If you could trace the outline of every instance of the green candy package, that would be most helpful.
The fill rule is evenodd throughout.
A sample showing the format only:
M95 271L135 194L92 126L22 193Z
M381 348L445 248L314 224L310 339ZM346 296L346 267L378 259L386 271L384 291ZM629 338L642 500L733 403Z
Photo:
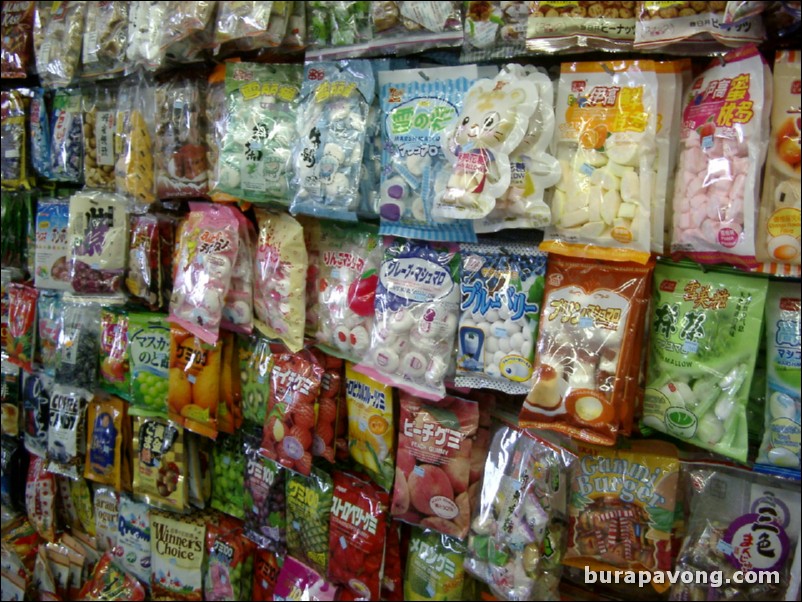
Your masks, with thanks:
M273 364L270 342L265 336L255 334L244 340L244 344L238 345L240 371L242 383L242 403L243 417L246 423L257 425L261 428L265 421L270 393L270 376Z
M130 366L131 400L130 415L155 416L167 417L167 404L170 344L170 327L165 315L147 312L133 312L128 314L128 358Z
M404 599L415 601L433 600L444 601L454 601L463 600L463 590L466 576L463 564L466 554L466 546L457 539L449 537L432 530L425 530L417 527L412 529L404 585Z
M287 545L289 554L306 564L322 575L326 575L329 552L329 521L333 500L333 483L331 475L313 467L310 476L304 476L291 471L287 471L286 488Z
M748 440L746 408L757 355L768 280L721 271L702 272L700 268L659 263L655 269L652 305L650 354L642 424L698 446L742 462L747 460Z
M212 486L211 507L233 517L241 519L245 517L244 506L246 460L241 436L220 434L212 452Z

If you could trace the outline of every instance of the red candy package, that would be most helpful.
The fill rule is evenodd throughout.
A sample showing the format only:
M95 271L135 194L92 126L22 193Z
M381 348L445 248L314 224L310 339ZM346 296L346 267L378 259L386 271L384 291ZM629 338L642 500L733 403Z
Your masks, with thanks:
M36 315L38 290L32 286L19 283L9 283L7 288L9 301L8 328L4 333L3 350L8 356L9 361L21 367L28 372L32 372L34 351L36 347L37 324Z
M145 589L139 581L126 573L113 563L113 551L107 551L95 567L92 578L86 582L76 599L92 601L124 601L137 602L146 600Z
M276 584L283 562L284 556L279 557L276 553L263 549L257 549L254 558L254 562L252 596L252 600L272 600Z
M344 360L325 354L314 348L313 352L325 369L322 378L313 440L312 453L313 457L322 457L331 463L335 463L335 434L339 409L338 409L343 397L343 378Z

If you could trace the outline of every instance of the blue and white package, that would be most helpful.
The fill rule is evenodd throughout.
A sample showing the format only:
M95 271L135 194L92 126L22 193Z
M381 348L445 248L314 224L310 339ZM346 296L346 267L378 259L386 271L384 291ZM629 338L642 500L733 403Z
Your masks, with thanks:
M461 112L463 96L478 77L478 69L474 64L466 66L379 72L380 95L383 120L382 127L383 149L379 211L381 219L380 234L408 237L426 240L458 242L476 242L476 237L471 220L455 220L433 217L436 178L448 177L448 165L441 147L441 137Z
M34 88L30 108L30 154L32 166L40 177L49 178L51 173L50 156L50 130L48 114L45 97L45 90L41 88Z
M463 245L460 314L458 333L457 375L455 383L458 387L489 388L513 394L526 394L531 389L535 346L544 286L547 254L522 244L496 245Z
M326 218L357 221L356 211L359 200L359 182L369 108L375 93L375 78L370 64L367 60L306 63L302 88L302 100L297 119L297 129L301 137L295 148L292 183L294 197L291 207L292 213L304 213Z

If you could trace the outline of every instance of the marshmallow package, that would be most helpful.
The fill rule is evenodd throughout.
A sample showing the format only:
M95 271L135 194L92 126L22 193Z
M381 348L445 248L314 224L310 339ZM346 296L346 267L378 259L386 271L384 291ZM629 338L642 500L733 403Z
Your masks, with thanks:
M297 353L303 346L306 315L306 285L308 266L308 258L302 226L298 221L286 214L257 209L256 216L259 228L254 269L254 309L257 318L255 325L260 332L271 339L281 339L290 350Z
M653 61L648 60L595 63L565 63L562 67L555 110L556 116L554 148L563 173L553 195L551 208L553 224L546 232L546 239L540 248L559 254L645 263L649 260L651 219L663 217L650 214L656 168L657 94L658 85Z
M179 247L176 257L175 280L169 308L169 320L183 328L207 343L213 344L217 342L226 297L230 287L233 268L239 249L238 221L233 207L204 203L191 203L189 216L180 227Z
M391 240L385 246L384 259L380 268L375 300L375 315L370 348L356 370L388 385L403 387L426 399L439 400L445 395L444 378L453 368L449 364L454 356L454 342L458 319L460 295L459 283L460 255L455 244L416 241L397 238Z
M758 205L761 167L765 158L771 101L770 71L756 47L748 47L730 53L712 63L709 68L693 81L684 104L680 137L681 148L673 198L673 233L671 251L673 259L686 257L701 263L726 263L755 268L755 218Z
M461 247L462 265L460 317L457 340L458 345L456 386L461 387L497 389L512 394L528 394L532 384L532 368L534 360L534 344L537 333L546 267L546 254L523 245L505 245L500 247L485 245L465 245Z
M366 123L369 107L375 94L374 73L368 60L353 60L336 62L315 62L306 64L301 103L298 114L297 131L302 135L294 150L294 171L291 185L295 194L290 208L293 213L305 213L327 218L356 221L356 211L359 200L359 182L366 131Z
M225 299L222 315L221 325L228 330L245 334L250 334L253 329L253 286L255 243L255 232L253 224L239 211L234 211L238 225L239 245L231 277L231 284Z
M602 263L595 260L549 255L533 376L534 383L525 400L519 418L519 426L558 431L584 441L601 445L614 445L619 433L627 433L631 428L642 343L642 327L646 314L652 264L643 265L630 262Z
M746 462L748 447L746 408L757 356L768 282L765 278L752 277L724 269L704 272L696 266L679 266L657 263L653 289L649 362L642 425L662 432L741 462Z

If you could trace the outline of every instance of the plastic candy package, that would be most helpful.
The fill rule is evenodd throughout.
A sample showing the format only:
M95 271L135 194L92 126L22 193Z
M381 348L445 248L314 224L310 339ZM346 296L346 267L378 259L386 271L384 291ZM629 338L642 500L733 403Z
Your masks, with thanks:
M298 114L297 130L301 136L293 152L293 174L291 185L294 195L291 207L292 213L304 213L332 219L356 220L356 210L359 199L359 181L366 130L366 117L375 92L374 74L369 62L361 60L334 62L315 62L306 64Z
M264 34L268 29L273 3L257 2L243 2L221 1L218 6L215 29L215 44L221 44Z
M371 53L388 54L418 52L434 47L460 46L462 42L462 16L460 2L450 1L425 4L405 1L387 1L370 3L373 38L368 44Z
M477 66L461 66L425 69L384 71L379 72L383 140L382 167L379 207L381 219L381 233L430 240L475 242L476 238L470 221L451 221L436 218L433 214L437 178L447 179L447 162L441 147L441 140L449 126L455 123L462 107L462 96L479 74Z
M115 173L116 154L118 150L115 141L118 90L116 85L99 82L82 91L83 129L83 145L84 155L83 159L84 179L87 187L114 191L116 186Z
M35 3L27 3L17 4L7 3L2 6L2 52L0 56L0 66L3 79L10 78L26 78L33 62L33 32Z
M146 600L146 592L144 586L134 577L128 574L125 570L118 568L114 561L113 550L105 552L95 567L91 578L83 585L77 598L93 602L110 601L126 601L137 602Z
M77 481L82 477L86 445L85 416L88 402L92 396L57 382L52 388L50 397L47 454L48 463L47 470L52 473L62 475Z
M100 324L99 363L100 367L99 383L101 388L110 393L127 400L130 400L130 364L128 358L128 318L125 310L115 307L101 309Z
M103 3L87 2L83 36L82 57L82 71L81 76L85 78L106 77L122 72L124 68L129 24L129 4L119 2Z
M525 54L529 11L528 3L521 1L504 2L470 0L465 6L464 40L460 59L463 63L493 59L505 59L517 57Z
M47 92L41 88L33 88L30 106L30 158L32 167L37 174L44 178L50 178L51 164L50 157L51 133L47 102Z
M238 435L222 435L212 449L212 486L211 507L221 512L239 519L243 518L245 514L244 500L246 460L242 443L242 437Z
M258 547L280 554L286 552L286 489L285 485L286 471L273 461L261 455L260 450L261 434L257 429L244 431L243 444L245 459L245 491L244 512L245 536L256 543Z
M759 197L760 169L766 154L771 98L770 72L764 60L756 48L750 47L731 52L714 62L694 80L683 105L680 155L673 198L674 224L671 250L672 258L687 257L701 263L730 263L755 268L755 220Z
M454 243L432 243L394 238L385 248L385 257L380 269L376 295L375 310L376 316L371 337L371 348L356 369L389 385L406 387L418 394L434 400L442 398L445 394L444 379L449 368L447 362L452 355L458 319L460 293L459 289L461 258Z
M216 519L206 512L196 512L187 516L181 516L171 512L152 510L150 514L151 528L151 557L152 561L150 591L151 598L161 599L180 599L186 602L200 602L203 598L206 525Z
M205 570L204 585L204 600L217 601L241 600L250 598L251 587L250 578L252 571L254 544L243 536L242 522L223 516L207 525L206 534L206 549L208 565Z
M119 503L117 544L121 553L118 558L120 565L128 572L144 583L150 583L151 567L151 548L150 544L151 534L149 514L150 510L147 504L136 501L126 494L121 492Z
M466 546L459 540L429 529L413 528L409 544L409 549L404 582L403 599L408 600L439 600L447 602L462 600L471 597L463 595L466 584L464 562L466 555Z
M312 457L320 457L333 464L335 463L335 435L339 413L339 405L345 404L344 395L344 361L339 358L327 355L317 348L312 348L311 351L319 363L324 369L321 379L320 393L317 402L315 423L312 448Z
M170 304L170 320L212 345L217 341L226 296L229 290L234 266L239 246L239 225L234 209L229 206L198 203L191 203L189 217L181 226L175 272L176 276Z
M116 192L133 197L139 203L149 204L156 200L153 162L154 150L156 105L155 100L155 83L151 75L141 71L125 80L120 87L117 106L115 145L119 145L115 166Z
M274 589L285 557L282 553L281 557L272 551L257 548L254 555L255 559L254 563L253 578L252 596L254 600L268 600L273 599Z
M299 50L303 48L303 42L298 40L298 35L302 40L303 36L301 32L305 31L305 20L306 6L301 7L293 2L274 2L271 8L266 31L250 37L235 41L235 47L240 52L266 48L270 49L280 47L284 50ZM299 14L303 15L298 22Z
M262 428L265 423L269 399L270 376L272 372L273 358L270 341L261 335L256 334L246 339L240 339L244 344L240 345L240 371L242 375L242 396L243 416L245 423Z
M225 299L222 315L221 325L228 330L245 334L250 334L253 329L254 318L253 311L253 288L256 235L253 224L240 211L234 210L238 224L239 243L238 250L231 276L231 284Z
M37 288L72 290L70 276L69 257L71 246L68 238L69 216L69 204L67 200L40 199L37 205L36 226L35 261L34 281Z
M126 55L127 68L131 70L138 66L151 70L155 70L164 64L164 55L161 50L160 43L163 30L163 24L167 15L168 3L159 1L148 1L134 4L130 6L127 38Z
M6 289L8 296L8 328L2 341L3 355L11 362L27 371L32 372L38 332L36 317L38 293L38 289L25 284L12 282L7 285Z
M292 600L299 599L304 600L327 601L337 599L338 589L327 581L317 572L291 556L287 556L284 561L274 587L274 600Z
M205 0L189 4L183 2L170 0L167 4L164 21L160 25L161 31L160 50L168 63L191 63L205 60L205 50L213 46L216 3L215 1Z
M532 384L534 353L534 342L538 329L546 268L546 254L521 245L462 245L462 266L460 317L458 333L457 377L455 383L458 387L498 389L512 394L527 394Z
M16 90L0 92L0 117L2 117L2 124L0 128L0 135L2 142L0 153L0 172L3 187L14 188L20 188L27 185L27 154L28 150L26 126L25 108L22 95Z
M2 221L0 228L0 260L3 266L2 283L12 280L22 280L24 271L32 275L35 271L35 224L36 204L40 192L27 190L11 191L3 190L0 194L0 217Z
M320 323L320 309L319 290L321 283L321 272L323 268L320 250L323 233L323 221L307 216L299 215L298 220L302 227L308 262L306 277L306 287L305 336L314 337L319 328L324 328ZM326 222L326 231L330 227L336 227L334 222Z
M22 372L22 401L24 446L27 451L34 456L45 457L47 452L48 430L50 421L49 417L50 395L53 384L52 378L43 374Z
M222 356L220 370L220 382L219 386L220 396L217 413L217 430L224 433L233 434L241 429L244 421L242 413L242 386L239 362L239 342L234 332L224 331L222 335Z
M323 52L327 49L339 49L352 57L360 51L355 48L342 49L371 41L373 34L371 23L371 6L363 2L313 2L308 8L307 37L311 44L310 53Z
M615 51L630 50L635 37L636 17L632 3L608 2L596 2L565 4L555 4L551 2L538 2L530 3L526 45L527 50L537 52L552 53L565 50L600 49Z
M80 89L74 88L58 89L54 95L53 104L52 131L50 153L50 164L49 177L58 181L77 183L82 181L83 157L84 151L82 134L83 130L81 106L82 93Z
M304 70L298 65L268 65L249 63L227 63L225 75L226 106L223 117L227 122L219 150L217 181L212 191L213 198L221 200L235 198L257 203L273 202L286 205L289 193L290 164L293 148L297 140L296 117Z
M638 60L597 63L563 63L556 103L555 149L562 169L562 178L556 186L551 205L553 226L547 230L543 250L568 255L646 263L649 257L651 208L656 168L657 97L658 83L653 61Z
M137 415L167 417L168 407L167 402L169 386L170 340L170 326L163 314L145 312L128 312L128 347L130 390L130 414Z
M128 248L128 259L125 280L125 284L128 294L135 300L148 306L153 309L157 309L161 304L161 253L159 221L158 217L152 214L130 215L130 240Z
M802 262L802 248L800 242L800 232L802 228L802 188L800 184L800 169L802 154L800 147L800 125L795 119L795 112L802 102L800 88L795 84L802 60L797 52L779 51L775 57L773 79L773 102L771 116L771 134L764 175L758 227L756 257L759 262L774 262L798 265Z
M800 470L800 444L798 440L800 432L800 422L802 374L800 370L800 311L802 307L799 287L792 283L770 282L767 295L765 324L767 369L765 399L765 430L757 460L759 464Z
M87 2L77 2L55 3L37 3L33 33L35 46L36 70L44 86L49 88L64 87L76 80L80 66L81 53L84 30L84 20L87 6Z
M56 537L56 487L55 476L46 470L46 460L38 456L33 456L29 464L25 491L26 509L26 514L40 536L47 541L54 541Z
M174 423L159 418L135 417L133 425L133 492L137 500L158 508L163 508L176 512L184 512L188 502L188 493L186 485L186 466L184 446L185 437L184 428Z
M254 282L254 308L257 319L255 325L262 333L271 338L280 338L293 352L302 348L305 325L305 296L308 261L302 226L287 214L256 210L256 216L259 230L255 261Z
M127 422L127 405L123 400L116 397L99 396L88 403L87 412L87 432L86 455L83 475L86 479L113 487L117 490L121 489L122 481L123 448L125 435L124 426Z
M652 304L650 354L642 424L717 453L745 462L747 457L746 405L759 346L759 337L768 282L764 279L723 272L702 272L699 268L658 264L655 273Z
M100 317L102 303L109 303L110 299L81 297L69 295L63 298L63 310L60 322L58 346L55 369L55 379L58 384L84 390L88 394L93 393L98 381L98 373L100 338Z
M98 548L101 552L107 550L115 550L117 542L119 511L119 495L114 489L104 486L95 486L93 489L92 503L94 507L95 529L96 529L95 536L98 544Z
M285 558L285 566L292 556L307 564L322 575L326 573L329 557L329 522L333 500L333 482L330 475L316 468L312 468L310 477L288 472L286 481L287 519L287 545L289 554Z

